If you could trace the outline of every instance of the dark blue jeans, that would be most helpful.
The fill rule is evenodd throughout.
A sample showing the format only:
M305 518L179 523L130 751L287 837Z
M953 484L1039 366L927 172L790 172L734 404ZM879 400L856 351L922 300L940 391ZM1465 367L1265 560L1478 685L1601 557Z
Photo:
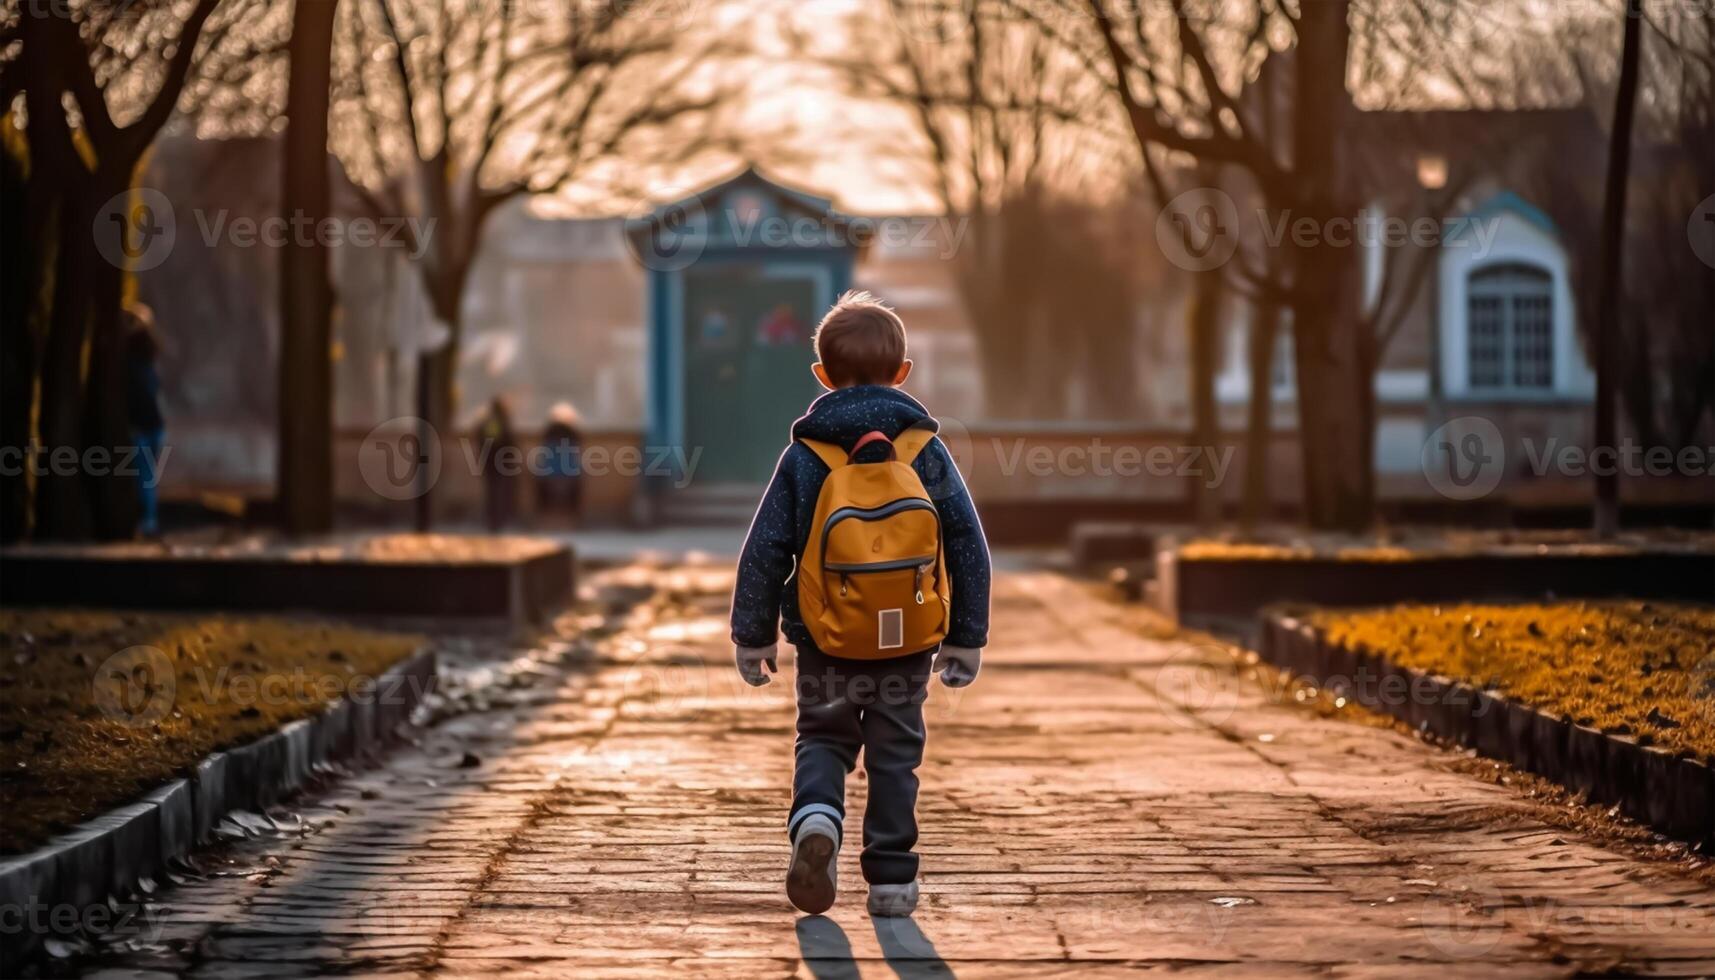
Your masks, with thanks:
M926 696L933 650L875 662L832 657L812 648L798 649L796 691L798 709L793 802L788 821L788 834L795 833L802 818L823 812L843 827L846 776L854 769L861 748L868 781L868 802L864 816L861 866L865 879L872 884L901 884L915 880L919 859L913 851L918 836L915 809L919 785L916 769L922 761L926 735L922 707Z
M146 536L151 536L159 533L158 505L159 464L164 442L164 431L158 428L150 431L133 430L133 440L138 449L136 464L138 468L139 516L139 531Z

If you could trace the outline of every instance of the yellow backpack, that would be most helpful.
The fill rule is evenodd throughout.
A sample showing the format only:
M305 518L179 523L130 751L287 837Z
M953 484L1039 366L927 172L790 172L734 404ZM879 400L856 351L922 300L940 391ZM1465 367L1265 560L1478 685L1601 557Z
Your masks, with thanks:
M826 654L853 659L885 659L936 647L948 632L951 586L943 568L939 514L911 463L934 436L928 429L915 428L891 441L881 432L867 433L848 453L835 444L807 439L800 440L829 466L831 472L821 487L809 538L796 572L800 614L816 646ZM852 456L876 441L891 445L892 458L876 463L853 463Z

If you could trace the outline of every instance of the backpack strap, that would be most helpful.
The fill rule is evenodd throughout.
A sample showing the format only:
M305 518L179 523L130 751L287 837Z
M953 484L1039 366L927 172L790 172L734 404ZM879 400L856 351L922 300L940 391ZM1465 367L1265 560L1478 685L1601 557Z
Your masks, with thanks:
M912 428L903 432L892 441L897 461L909 465L936 435L929 428ZM799 437L798 441L814 452L832 471L848 464L849 458L847 451L834 443Z
M845 466L848 461L848 454L840 447L832 443L805 438L797 440L814 452L831 470Z
M902 432L893 441L898 461L910 465L918 455L936 435L930 428L915 427Z

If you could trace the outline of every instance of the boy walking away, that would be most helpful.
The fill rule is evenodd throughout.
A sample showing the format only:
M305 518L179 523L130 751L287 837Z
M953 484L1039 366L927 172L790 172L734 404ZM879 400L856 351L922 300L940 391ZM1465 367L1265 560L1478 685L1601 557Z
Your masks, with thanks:
M910 372L904 324L892 310L862 291L843 295L816 330L814 374L827 390L792 427L792 435L750 528L739 565L731 618L737 668L748 684L761 687L778 668L776 622L797 651L797 728L793 798L786 826L793 850L786 891L796 908L815 915L833 906L837 887L836 859L846 822L844 783L862 753L869 788L860 861L872 916L909 916L918 904L916 797L926 735L922 708L931 672L952 688L973 682L987 638L990 569L987 544L969 494L926 409L900 389Z

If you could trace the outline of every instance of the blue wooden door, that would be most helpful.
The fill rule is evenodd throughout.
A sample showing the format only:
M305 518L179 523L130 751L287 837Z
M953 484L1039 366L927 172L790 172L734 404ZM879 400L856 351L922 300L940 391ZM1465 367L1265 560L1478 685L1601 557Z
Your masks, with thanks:
M758 483L765 482L789 437L789 427L821 390L810 371L814 358L810 340L819 301L817 283L811 278L769 274L759 263L726 263L686 269L684 282L685 430L688 450L702 449L695 480L699 483Z

